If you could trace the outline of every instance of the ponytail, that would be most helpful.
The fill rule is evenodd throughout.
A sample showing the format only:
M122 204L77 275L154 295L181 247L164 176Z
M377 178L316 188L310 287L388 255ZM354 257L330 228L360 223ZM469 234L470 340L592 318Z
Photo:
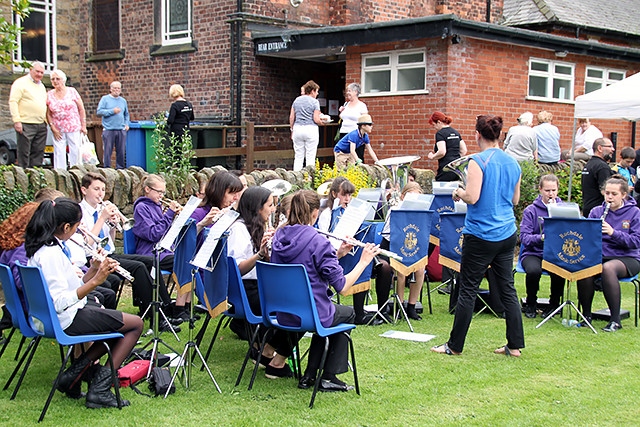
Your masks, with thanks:
M320 205L320 200L318 194L311 190L301 190L293 194L291 201L291 206L289 215L287 225L310 225L313 211L319 209Z
M82 219L82 212L78 203L68 198L61 197L52 201L46 200L40 203L33 215L27 226L25 234L25 248L27 257L31 257L43 246L51 246L56 244L55 235L60 233L63 229L65 224L75 224Z

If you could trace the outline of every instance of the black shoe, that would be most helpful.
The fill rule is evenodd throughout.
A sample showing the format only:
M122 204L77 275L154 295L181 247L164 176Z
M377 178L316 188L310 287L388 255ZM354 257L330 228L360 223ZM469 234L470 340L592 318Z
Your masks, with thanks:
M361 317L356 317L355 322L356 325L365 325L369 323L373 317L374 317L375 313L367 312Z
M176 309L175 309L172 317L176 320L180 320L182 324L182 322L189 322L190 318L189 314L185 308L186 307L176 307Z
M289 378L293 377L293 373L290 368L288 364L283 365L285 366L279 368L271 366L272 365L267 365L265 369L265 377L271 379L285 378Z
M81 382L83 374L90 368L92 362L88 358L83 356L82 358L76 359L70 367L61 374L58 380L57 389L73 399L78 399L84 396L81 390Z
M614 332L622 328L622 325L614 321L610 321L602 330L605 332Z
M86 398L86 407L94 409L112 407L117 407L117 400L115 396L111 391L112 383L111 368L103 366L99 369L89 387ZM121 398L122 407L129 406L130 402Z
M319 386L319 390L325 392L345 392L353 390L353 386L348 385L339 379L335 375L331 375L328 379L326 374L321 381Z
M450 284L449 284L444 287L442 287L438 288L438 293L441 294L445 295L451 294L452 288Z
M589 327L587 323L583 321L581 321L575 326L578 327ZM592 324L592 317L590 316L585 316L585 317L589 324Z
M552 306L543 311L542 315L542 318L546 318L552 314L558 307L559 306ZM554 316L560 313L560 311L558 311Z
M161 332L165 332L170 331L172 327L175 333L179 333L181 330L180 326L176 325L170 325L166 320L162 319L159 326L159 331Z
M298 388L303 389L307 389L313 387L315 384L315 376L313 377L306 374L299 380L298 387Z
M527 305L525 309L525 317L532 319L536 318L537 314L537 309L535 305Z
M406 310L407 316L409 319L418 321L423 320L421 316L417 314L414 304L408 304Z

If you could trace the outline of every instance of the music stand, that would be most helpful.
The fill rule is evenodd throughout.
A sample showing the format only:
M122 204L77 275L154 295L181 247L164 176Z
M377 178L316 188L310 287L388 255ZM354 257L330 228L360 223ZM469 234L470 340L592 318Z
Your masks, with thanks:
M565 301L537 325L536 329L540 327L566 306L573 308L577 314L592 331L597 334L596 330L570 298L571 281L575 281L601 273L602 269L602 219L591 219L555 218L544 218L544 230L545 234L542 266L544 270L554 273L565 279L567 284ZM600 236L596 239L584 240L587 236Z
M449 188L444 192L436 192L435 187L434 188L434 198L430 208L434 211L432 219L429 240L431 245L440 246L440 236L441 224L440 215L444 213L451 213L455 211L455 205L452 196L453 188L443 185L442 188ZM433 289L429 289L429 293L435 292L451 283L452 287L454 287L453 281L455 280L455 276L452 276L452 278L441 283ZM448 184L446 181L440 184ZM439 182L435 181L432 183L435 184ZM457 180L456 183L456 189L457 187Z

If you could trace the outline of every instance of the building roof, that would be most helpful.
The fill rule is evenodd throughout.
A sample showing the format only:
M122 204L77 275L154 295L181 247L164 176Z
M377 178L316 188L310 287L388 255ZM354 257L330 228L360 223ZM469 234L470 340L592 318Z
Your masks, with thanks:
M638 0L609 0L605 2L598 0L504 0L502 24L513 27L547 24L554 24L587 29L602 32L612 32L640 36L640 22L636 13L639 4Z

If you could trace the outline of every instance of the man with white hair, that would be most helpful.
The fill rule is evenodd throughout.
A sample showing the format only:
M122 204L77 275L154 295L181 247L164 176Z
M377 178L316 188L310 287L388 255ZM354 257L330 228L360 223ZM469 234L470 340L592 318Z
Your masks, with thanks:
M518 119L518 125L510 128L504 141L504 151L518 161L532 161L537 159L537 139L535 130L532 128L533 122L533 114L530 112L524 112Z
M97 111L97 115L102 117L103 133L102 131L103 147L103 165L108 168L111 167L111 157L115 145L116 157L116 169L123 169L125 166L125 149L127 133L129 126L130 119L127 101L121 94L122 87L120 81L115 81L110 84L110 93L102 97L98 105Z
M42 166L47 135L46 114L47 108L46 104L47 92L42 80L45 70L42 62L34 61L29 73L15 80L11 87L9 99L9 107L17 138L17 164L24 168L38 166Z

